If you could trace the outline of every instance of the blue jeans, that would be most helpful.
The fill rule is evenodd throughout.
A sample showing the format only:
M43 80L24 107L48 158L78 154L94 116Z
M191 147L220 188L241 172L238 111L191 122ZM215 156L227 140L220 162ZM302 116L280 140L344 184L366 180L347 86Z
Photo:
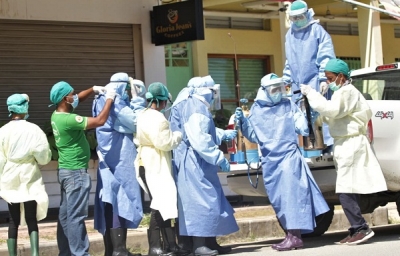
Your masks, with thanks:
M59 169L58 174L58 178L61 188L61 200L60 204L57 228L57 240L59 251L59 256L87 256L89 251L89 242L86 227L84 222L88 214L89 199L89 195L91 187L91 179L86 169L73 170L63 169Z

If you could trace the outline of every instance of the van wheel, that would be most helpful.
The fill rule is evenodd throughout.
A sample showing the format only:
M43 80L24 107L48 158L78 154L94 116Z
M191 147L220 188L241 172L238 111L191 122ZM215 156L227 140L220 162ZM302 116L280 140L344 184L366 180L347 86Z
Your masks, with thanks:
M311 233L306 234L302 234L302 238L313 237L320 236L324 234L328 229L332 222L334 213L334 205L328 205L329 209L329 211L316 217L315 219L316 223L316 226L313 232ZM282 229L283 229L281 224L278 219L279 224ZM286 234L286 229L285 232Z
M329 211L316 217L315 219L316 223L316 226L313 232L311 233L305 234L301 236L305 238L308 237L314 237L323 235L329 228L332 222L334 214L334 205L328 205L330 209L329 210Z

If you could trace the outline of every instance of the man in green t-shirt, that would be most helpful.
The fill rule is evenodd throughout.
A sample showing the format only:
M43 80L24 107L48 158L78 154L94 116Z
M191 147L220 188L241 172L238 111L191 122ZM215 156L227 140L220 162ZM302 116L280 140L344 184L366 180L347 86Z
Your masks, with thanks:
M100 93L105 93L105 87L95 86L74 95L74 89L66 82L62 81L55 84L52 88L50 94L50 100L57 107L51 117L51 123L59 155L58 178L61 188L61 198L58 221L57 232L57 241L59 249L59 256L81 255L84 256L88 255L89 247L89 242L84 221L88 214L89 196L91 185L91 180L90 176L87 172L88 164L90 157L90 148L87 140L84 131L104 125L108 117L116 92L112 90L107 90L106 95L107 101L101 113L96 117L83 117L71 112L77 107L79 102L86 100L93 92Z

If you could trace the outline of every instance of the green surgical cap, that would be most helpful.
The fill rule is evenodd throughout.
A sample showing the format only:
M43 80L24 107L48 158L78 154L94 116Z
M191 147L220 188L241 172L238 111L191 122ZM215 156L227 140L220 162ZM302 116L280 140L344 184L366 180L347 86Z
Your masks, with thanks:
M74 90L67 82L61 81L53 85L50 94L50 100L53 104L57 105L62 99Z
M305 13L308 9L307 3L303 1L299 0L295 1L294 1L290 7L290 10L289 15L292 16L299 15Z
M11 114L12 111L13 113L22 114L28 113L29 101L28 96L25 94L13 94L7 98L7 102L8 110Z
M347 77L349 77L349 68L347 64L347 63L342 60L338 59L330 59L327 63L325 67L325 71L326 71L338 74L341 73L345 75Z
M148 90L145 95L147 100L153 99L162 100L160 101L168 100L169 96L169 93L167 87L163 84L159 82L156 82L149 85Z

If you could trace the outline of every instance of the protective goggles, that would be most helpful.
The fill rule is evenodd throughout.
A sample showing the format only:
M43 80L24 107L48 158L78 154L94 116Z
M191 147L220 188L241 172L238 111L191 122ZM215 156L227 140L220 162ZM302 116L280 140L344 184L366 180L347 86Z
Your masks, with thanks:
M281 83L272 85L266 87L266 89L269 94L270 95L274 95L279 93L283 94L286 94L286 89L284 83Z
M299 15L289 16L289 19L294 22L294 21L298 21L306 19L306 15L305 14L301 14Z

